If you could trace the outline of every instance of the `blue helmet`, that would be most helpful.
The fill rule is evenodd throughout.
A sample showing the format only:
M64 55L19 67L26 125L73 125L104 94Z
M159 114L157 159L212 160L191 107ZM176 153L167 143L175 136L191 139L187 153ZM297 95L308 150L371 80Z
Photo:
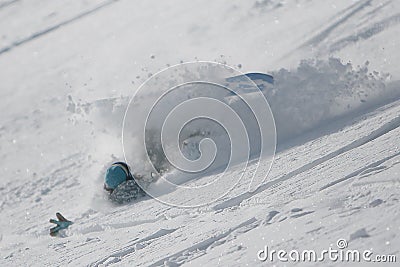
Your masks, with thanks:
M127 164L122 162L116 162L118 163L113 163L110 168L108 168L105 175L105 179L104 188L109 191L110 191L114 190L117 186L126 181L129 180L133 179L132 175Z

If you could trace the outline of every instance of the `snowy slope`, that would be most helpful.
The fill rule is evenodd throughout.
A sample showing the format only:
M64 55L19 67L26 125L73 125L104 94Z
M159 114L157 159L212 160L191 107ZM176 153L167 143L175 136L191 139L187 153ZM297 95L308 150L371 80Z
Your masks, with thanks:
M226 265L231 266L266 265L257 259L257 252L267 245L275 249L327 249L342 237L347 240L351 249L371 249L377 254L395 254L399 262L400 198L400 85L399 81L400 5L398 1L361 0L357 1L276 0L250 1L214 1L205 5L203 1L76 1L72 4L61 1L0 0L0 95L2 102L0 109L0 213L0 266L118 265L127 266ZM123 115L130 97L143 81L166 66L192 60L209 60L228 64L244 72L269 72L275 76L275 90L267 96L275 118L278 136L277 154L267 180L255 192L249 193L245 184L239 183L230 193L211 205L188 209L172 207L149 198L125 206L113 206L103 197L102 184L103 169L113 160L122 159L121 130ZM74 222L63 238L50 238L48 221L58 210ZM180 201L183 191L174 190L167 197ZM215 173L197 178L202 184L215 179ZM262 161L260 167L265 174L269 171L269 162ZM237 168L230 173L233 179L241 175ZM251 161L248 176L257 167Z

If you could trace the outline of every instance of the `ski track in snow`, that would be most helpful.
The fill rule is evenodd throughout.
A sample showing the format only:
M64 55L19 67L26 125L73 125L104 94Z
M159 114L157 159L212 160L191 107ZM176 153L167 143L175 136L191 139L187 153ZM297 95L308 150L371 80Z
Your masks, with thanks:
M372 172L380 170L383 170L387 167L383 166L379 166L382 164L387 161L399 156L400 152L399 152L395 154L387 157L383 159L370 164L358 170L357 170L350 174L340 179L334 181L320 188L322 189L319 190L323 190L335 185L339 183L355 177L360 175L364 176L369 173Z
M0 9L1 9L16 3L17 2L21 0L11 0L9 1L4 1L0 2Z
M240 205L241 202L258 194L276 184L289 179L299 174L309 170L313 168L346 152L361 146L399 127L400 127L400 116L396 118L385 124L378 129L372 132L366 136L354 141L351 143L341 148L311 162L277 179L262 185L253 192L247 192L232 199L227 200L214 206L214 210L219 210L231 207ZM346 180L371 167L375 167L375 163L361 169L361 170L355 172L344 178L331 183L321 188L322 190L338 183L342 181ZM385 159L377 163L378 165L387 160L398 155L398 152L396 154Z
M171 233L172 233L178 229L162 229L149 236L134 242L134 243L122 248L103 259L94 263L90 264L90 266L94 266L96 267L101 265L104 266L108 266L114 263L120 262L123 258L128 256L133 253L143 248L148 245L155 240Z
M363 40L369 39L383 31L389 27L392 27L400 23L400 14L396 14L396 15L391 16L380 21L375 23L372 25L360 30L357 34L350 35L343 38L337 41L331 45L330 49L332 52L337 51L344 48L345 47L355 43L358 41Z
M69 19L65 20L61 22L44 29L38 31L34 33L27 37L25 37L19 40L14 41L11 45L4 47L0 49L0 55L13 49L17 47L25 44L45 35L54 31L60 28L76 21L102 9L103 8L120 0L110 0L93 8L87 11L81 13ZM11 1L0 6L0 9L9 5L13 4L20 0L14 0L16 1Z
M301 47L305 47L310 46L310 45L315 46L323 42L331 33L333 31L340 26L345 23L354 16L361 11L371 4L372 0L363 0L365 1L360 1L355 3L344 11L340 11L338 16L339 18L338 20L334 22L316 36L314 37L306 43L301 46ZM347 13L346 15L347 11L349 11L348 14Z
M252 229L256 228L259 222L254 218L252 218L234 227L214 237L209 238L194 245L167 257L157 261L149 266L155 267L156 266L171 266L179 266L186 262L192 260L205 254L207 250L217 246L226 242L225 238L232 234L236 232L242 232L243 233L251 230Z

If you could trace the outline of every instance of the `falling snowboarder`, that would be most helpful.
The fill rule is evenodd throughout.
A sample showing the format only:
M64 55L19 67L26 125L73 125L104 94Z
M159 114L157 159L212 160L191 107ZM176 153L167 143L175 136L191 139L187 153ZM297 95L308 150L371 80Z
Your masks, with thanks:
M124 162L116 162L111 165L107 170L105 176L104 189L109 192L109 199L113 202L118 204L122 204L127 203L138 198L138 197L145 196L146 194L136 181L140 176L132 174L128 165ZM245 74L227 78L225 82L232 83L248 83L249 79L255 83L261 91L268 85L265 84L273 85L274 81L273 77L270 75L262 73L248 73ZM153 179L157 176L153 173L151 173L151 178Z
M141 196L145 196L145 193L137 183L135 180L136 177L133 176L128 165L123 162L116 162L111 165L107 170L105 176L104 188L109 194L109 199L113 202L119 204L124 204L136 199Z

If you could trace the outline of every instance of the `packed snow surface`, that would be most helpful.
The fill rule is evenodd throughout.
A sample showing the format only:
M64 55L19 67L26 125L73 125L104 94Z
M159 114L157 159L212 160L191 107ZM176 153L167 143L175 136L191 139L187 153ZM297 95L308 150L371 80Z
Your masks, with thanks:
M269 265L256 257L266 245L271 249L298 250L336 248L337 239L346 239L349 249L372 250L375 254L400 256L400 80L400 26L400 2L392 0L326 1L306 0L208 1L175 1L81 0L72 2L54 1L0 0L0 78L1 84L0 141L1 173L0 188L0 266L107 266L111 265L134 266L216 266ZM228 174L235 180L241 175L248 176L258 167L268 178L254 191L249 192L246 184L240 182L227 194L211 204L194 208L180 208L167 205L149 197L121 206L111 205L102 189L103 172L111 162L123 159L121 140L123 118L130 99L142 83L164 68L184 62L201 60L211 61L229 65L243 72L264 72L274 76L274 85L263 92L268 101L275 120L277 137L276 157L270 169L270 160L262 160L258 166L252 157L246 174L234 166ZM189 127L183 153L189 158L199 157L198 144L203 136L224 142L225 138L217 128L207 125L206 134L195 135L202 129ZM216 179L218 170L190 179L176 175L176 171L166 168L163 174L165 178L187 185L205 184ZM74 223L61 237L49 237L49 219L58 211ZM208 194L187 196L182 189L168 190L160 180L151 185L172 200L196 198L207 200ZM149 177L143 151L139 151L134 172ZM223 96L232 107L244 112L236 95ZM190 90L178 96L183 99L195 96ZM342 261L326 263L342 267Z

